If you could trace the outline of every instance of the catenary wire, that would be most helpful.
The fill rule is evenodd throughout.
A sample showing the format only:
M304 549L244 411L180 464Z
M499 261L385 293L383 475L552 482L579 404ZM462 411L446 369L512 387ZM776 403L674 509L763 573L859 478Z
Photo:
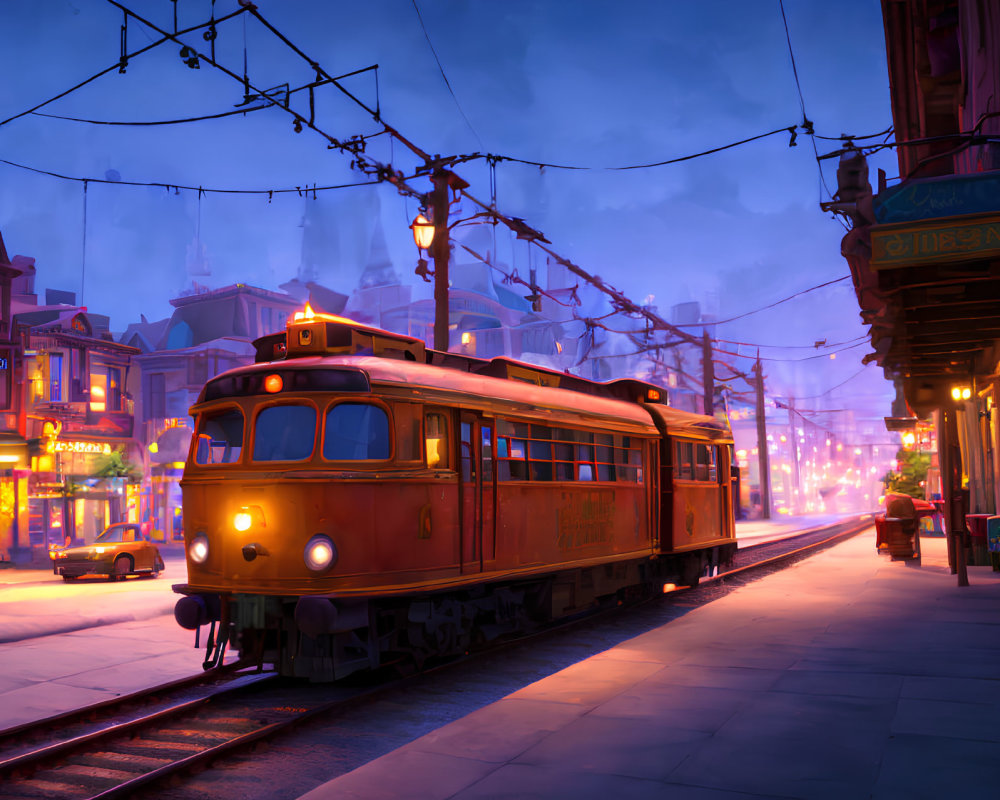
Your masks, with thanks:
M847 280L851 276L843 276L843 277L826 282L803 290L768 305L762 307L728 319L708 322L694 323L678 323L675 327L685 328L686 327L703 327L706 325L716 325L729 323L769 309L789 301L804 294Z
M445 72L442 64L430 37L422 16L417 0L412 0L412 4L425 38L437 65L442 78L458 110L469 129L475 137L480 146L483 147L483 143L461 105Z
M317 192L373 185L378 185L379 181L370 181L331 185L304 185L291 188L251 189L217 188L153 181L149 182L131 181L116 179L71 176L22 164L5 159L0 159L0 163L20 169L64 180L86 183L118 184L132 186L194 191L205 193L263 195L272 195L296 193L300 196Z

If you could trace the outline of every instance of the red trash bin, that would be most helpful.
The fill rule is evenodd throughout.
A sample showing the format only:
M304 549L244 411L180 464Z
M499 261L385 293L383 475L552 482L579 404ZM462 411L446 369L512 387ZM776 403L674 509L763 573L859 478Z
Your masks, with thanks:
M919 558L920 554L919 539L919 532L916 520L896 517L876 517L876 546L879 552L887 553L894 558Z

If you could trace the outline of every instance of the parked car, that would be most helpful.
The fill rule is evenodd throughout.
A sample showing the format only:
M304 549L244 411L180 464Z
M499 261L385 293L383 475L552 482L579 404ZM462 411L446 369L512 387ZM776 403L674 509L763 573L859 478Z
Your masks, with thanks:
M138 575L146 577L156 577L164 568L164 563L157 546L143 536L140 525L136 523L117 523L108 527L89 545L50 550L50 557L53 561L54 572L62 576L65 581L71 581L86 575L106 576L110 581L123 580L129 575Z

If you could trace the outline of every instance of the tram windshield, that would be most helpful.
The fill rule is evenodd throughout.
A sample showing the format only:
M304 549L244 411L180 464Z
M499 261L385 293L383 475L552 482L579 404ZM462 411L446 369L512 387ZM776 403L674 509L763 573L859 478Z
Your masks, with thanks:
M254 428L253 458L254 462L267 461L299 461L308 459L312 454L314 446L316 430L316 409L311 405L280 405L263 408L257 416Z
M238 409L227 409L203 414L200 419L195 454L195 462L200 465L228 464L238 461L242 450L244 426L244 419L242 411Z
M390 437L388 416L383 409L375 405L359 403L338 403L327 412L324 426L323 457L328 460L384 460L389 458L390 450Z

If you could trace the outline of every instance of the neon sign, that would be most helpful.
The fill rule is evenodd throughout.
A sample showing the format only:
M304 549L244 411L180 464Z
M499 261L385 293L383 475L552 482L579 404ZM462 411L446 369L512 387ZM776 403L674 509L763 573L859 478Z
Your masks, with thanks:
M58 453L62 452L75 453L109 455L112 451L110 444L105 442L69 441L65 441L49 440L46 445L46 451L50 453Z

